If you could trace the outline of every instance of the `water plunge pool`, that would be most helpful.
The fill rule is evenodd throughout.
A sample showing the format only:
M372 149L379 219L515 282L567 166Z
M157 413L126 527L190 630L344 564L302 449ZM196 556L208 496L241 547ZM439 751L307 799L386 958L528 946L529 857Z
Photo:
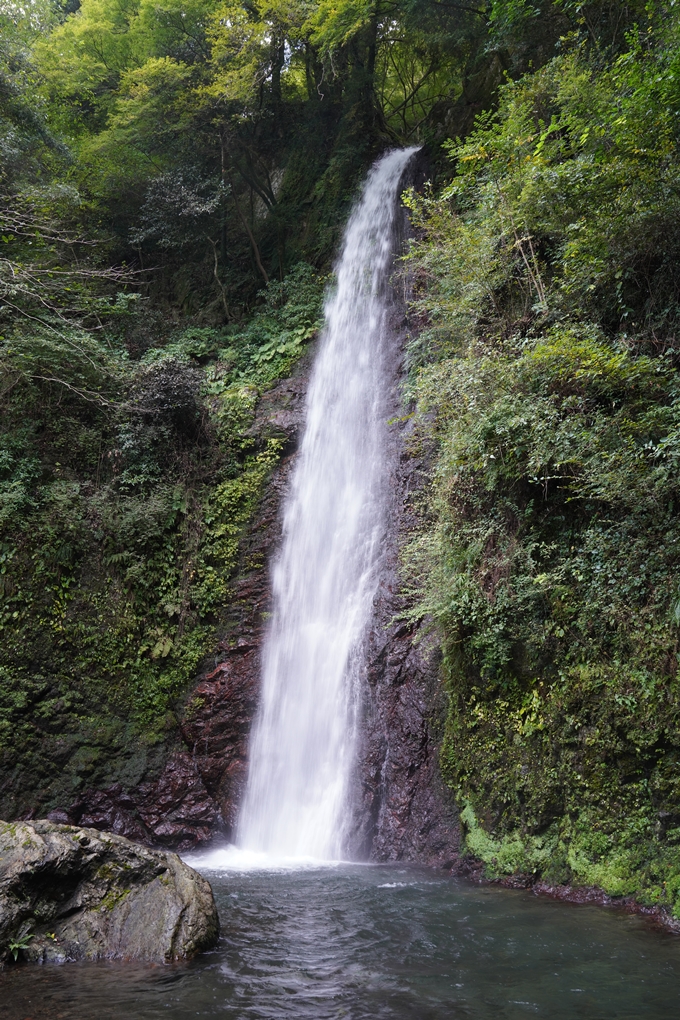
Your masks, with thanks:
M184 1020L213 1017L234 1020L513 1020L528 1017L599 1020L667 1020L680 1014L680 938L654 930L644 919L597 907L556 903L525 892L470 884L430 870L403 866L343 866L241 871L200 868L213 885L223 928L218 947L187 965L152 968L126 964L74 964L61 967L8 967L0 976L0 1015L7 1020Z

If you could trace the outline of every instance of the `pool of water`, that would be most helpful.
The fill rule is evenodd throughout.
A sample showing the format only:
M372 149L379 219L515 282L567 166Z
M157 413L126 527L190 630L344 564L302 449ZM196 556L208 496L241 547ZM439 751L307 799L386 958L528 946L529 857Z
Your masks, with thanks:
M35 968L10 966L0 976L0 1015L6 1020L183 1020L212 1017L233 1020L488 1020L531 1017L598 1020L669 1020L680 1015L680 938L652 929L643 919L606 909L557 903L520 891L469 884L432 871L409 867L344 865L271 870L214 870L200 866L213 885L223 927L218 947L189 964L163 967L116 964L76 964Z

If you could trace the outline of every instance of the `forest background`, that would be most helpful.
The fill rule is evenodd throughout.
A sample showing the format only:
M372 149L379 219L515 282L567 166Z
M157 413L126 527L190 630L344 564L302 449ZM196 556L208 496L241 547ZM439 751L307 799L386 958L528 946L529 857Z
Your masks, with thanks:
M415 232L404 266L413 290L406 400L416 420L415 446L432 464L431 484L419 509L422 524L403 553L412 618L431 620L441 643L450 710L441 752L445 778L461 808L469 848L493 875L514 874L590 884L680 911L680 701L678 688L680 388L678 374L680 255L680 4L637 0L271 0L89 0L2 2L0 6L0 764L4 817L47 811L89 786L134 785L159 767L176 724L175 711L220 628L243 533L282 449L281 438L256 427L258 395L290 372L318 329L323 293L346 214L369 164L387 146L420 143L430 163L430 184L407 197Z

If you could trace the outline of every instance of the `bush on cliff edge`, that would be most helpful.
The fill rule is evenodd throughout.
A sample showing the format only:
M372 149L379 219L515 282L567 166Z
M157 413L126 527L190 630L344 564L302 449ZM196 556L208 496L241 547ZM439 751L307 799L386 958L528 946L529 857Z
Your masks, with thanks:
M442 193L410 199L419 232L410 252L419 334L411 344L411 376L422 444L436 443L436 463L422 529L405 552L406 577L417 595L417 614L430 614L442 636L450 709L442 755L443 773L462 805L469 849L496 875L524 873L550 881L595 884L614 895L629 894L680 911L680 705L678 676L680 524L680 432L679 315L680 119L678 18L675 12L663 27L650 23L628 36L628 51L611 61L576 44L544 68L504 87L498 115L481 118L468 140L449 146L456 174Z

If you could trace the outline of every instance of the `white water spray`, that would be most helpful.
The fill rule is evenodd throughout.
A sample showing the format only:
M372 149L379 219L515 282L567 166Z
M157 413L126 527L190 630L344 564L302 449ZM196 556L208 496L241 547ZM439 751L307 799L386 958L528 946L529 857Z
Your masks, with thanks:
M377 586L385 503L385 395L387 387L384 334L387 305L387 279L391 262L399 180L414 149L393 151L380 159L369 174L361 200L349 219L337 273L337 289L326 305L326 323L311 378L307 400L306 427L285 506L282 549L273 571L273 613L264 645L261 704L251 737L249 777L238 826L238 846L272 856L328 860L342 856L343 829L355 744L355 682L361 643Z

